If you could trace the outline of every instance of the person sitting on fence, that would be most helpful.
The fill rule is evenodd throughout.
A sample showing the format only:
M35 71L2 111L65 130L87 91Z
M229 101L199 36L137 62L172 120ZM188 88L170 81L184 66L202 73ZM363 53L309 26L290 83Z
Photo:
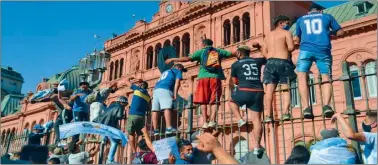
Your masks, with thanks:
M47 146L33 145L26 145L22 147L20 154L20 160L26 161L33 164L46 164L48 159L48 150Z
M296 45L298 45L300 40L300 50L297 63L297 67L299 87L299 92L301 97L302 105L304 109L303 116L306 119L313 119L314 117L312 109L309 105L308 80L308 74L313 62L315 62L320 73L321 73L323 82L322 87L322 91L324 100L323 113L326 118L331 118L334 112L329 105L331 100L332 91L331 90L331 84L328 82L330 79L332 71L331 38L330 34L340 36L344 34L344 32L333 16L329 14L322 13L323 8L315 3L310 7L310 12L306 15L299 18L296 24L296 33L294 39ZM334 31L330 31L331 28Z
M79 143L75 142L76 141L70 141L72 142L68 143L68 149L70 152L68 159L70 165L71 164L87 164L89 158L94 156L99 150L99 147L96 145L93 146L89 151L90 152L84 151L80 152L80 150Z
M250 51L250 47L244 45L240 45L237 50L238 50L237 59L239 60L232 64L231 69L231 75L233 83L239 86L235 89L237 90L233 90L229 104L230 107L235 116L238 118L238 127L241 127L247 123L242 118L239 111L239 106L245 105L251 110L252 116L253 128L254 138L255 136L254 152L256 155L264 151L260 144L261 139L262 135L261 116L264 106L264 93L263 86L260 79L261 75L261 68L266 62L265 58L249 58Z
M268 34L264 39L264 43L261 47L260 44L255 44L252 46L259 48L267 60L266 65L264 69L263 76L263 83L267 84L265 92L266 96L266 110L264 122L273 122L272 114L273 115L273 105L274 90L279 82L282 86L283 91L283 109L282 120L287 121L291 119L291 116L289 112L290 100L290 95L288 87L289 86L288 81L293 82L296 78L296 74L294 71L295 67L291 60L290 53L294 48L293 42L292 35L288 30L289 26L289 18L285 16L281 15L275 18L273 22L274 22L275 29Z
M356 164L357 157L354 148L350 145L342 138L339 137L339 134L337 129L333 128L329 129L325 129L321 131L321 135L323 139L310 147L311 156L309 161L308 164Z
M28 145L41 145L41 139L46 135L47 131L45 131L45 129L42 125L38 124L36 124L36 126L35 124L31 133L29 133L28 138Z
M48 161L48 164L65 164L61 162L59 158L55 157L52 157L54 158L50 158Z
M120 129L119 122L120 120L125 119L125 108L128 104L128 100L126 97L122 96L118 96L116 101L111 104L107 107L106 112L94 119L94 122L99 123L110 126L115 128ZM118 146L119 140L111 138L109 138L111 143L110 148L108 155L107 163L113 164L114 163L114 158ZM104 138L104 144L107 140L107 138Z
M166 129L165 134L171 134L177 131L172 127L171 118L171 112L173 105L173 100L176 100L180 86L180 82L183 78L181 73L187 71L182 64L176 64L170 69L165 71L161 74L160 78L156 84L153 92L152 109L152 122L154 130L154 134L155 136L160 134L158 122L160 111L164 111L164 116L166 125Z
M86 101L86 103L90 105L90 117L89 121L93 122L92 121L105 111L106 107L105 103L104 103L110 94L111 93L115 93L117 90L117 83L111 83L108 88L99 89L94 91L90 94L88 96L85 101Z
M138 137L142 135L142 129L145 125L145 116L150 107L150 101L151 99L149 94L147 90L148 86L148 85L147 81L139 80L136 84L128 82L130 81L125 81L128 86L133 90L133 94L132 101L129 111L127 122L127 130L129 137L129 145L131 145L131 152L134 153L136 152L136 139L138 139ZM132 79L134 78L129 78Z
M60 164L68 164L68 155L65 155L63 152L63 148L59 147L56 147L53 152L54 153L50 156L50 160L52 158L58 158L60 160Z
M297 145L292 149L291 154L287 160L286 159L285 164L307 164L310 158L310 153L307 148L301 145Z
M363 131L362 133L356 133L347 122L340 113L336 113L332 118L332 122L338 121L339 125L341 125L341 129L344 136L350 140L354 140L360 143L364 146L364 150L363 155L365 159L365 164L377 164L377 112L369 111L366 114L365 120L361 123L361 124Z
M202 112L203 122L203 126L202 128L206 129L209 127L215 127L216 125L215 116L216 118L216 110L220 103L220 97L222 93L222 87L221 80L225 79L221 64L221 59L230 57L236 54L236 52L231 52L213 47L213 41L209 39L203 39L202 44L203 48L197 51L192 55L188 57L175 58L171 58L166 60L166 64L173 62L180 62L197 61L201 64L198 76L198 83L194 99L194 104L200 104L200 108ZM207 105L211 105L209 123L208 121Z

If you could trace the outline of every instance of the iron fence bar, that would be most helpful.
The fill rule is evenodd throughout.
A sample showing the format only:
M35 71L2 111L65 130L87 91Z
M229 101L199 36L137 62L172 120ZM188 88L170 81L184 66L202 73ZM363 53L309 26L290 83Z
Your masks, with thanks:
M8 138L7 143L6 152L4 153L8 153L10 145L11 145L11 134L12 136L11 131L8 135L8 136L7 140Z
M318 81L320 96L321 100L320 98L321 108L324 106L323 98L322 85L321 81L322 83L322 77L320 73L318 76ZM322 114L322 117L323 129L327 129L326 128L325 118L323 110L321 110ZM309 101L311 105L312 103L311 92L311 88L309 94Z
M294 133L293 118L293 114L292 109L293 109L291 105L291 91L290 89L292 85L290 81L290 79L288 79L288 86L287 86L289 94L290 102L289 106L290 112L291 117L290 118L292 137L292 145L293 147L295 143L294 142Z
M283 108L282 91L283 93L282 88L282 84L279 84L279 90L282 92L279 92L280 102L280 107L281 119L279 123L280 123L282 132L282 138L283 146L284 156L284 160L286 160L285 144L285 136L284 132L285 134L284 127L283 112Z
M222 133L223 139L223 147L226 151L226 144L225 146L226 142L225 134L226 132L225 133L226 125L226 121L225 123L226 115L226 111L225 113L226 105L227 104L223 104L223 127L224 125L223 131L223 135ZM225 95L222 95L222 98L225 103L226 98L225 100Z
M367 87L365 72L365 68L363 64L359 69L360 69L362 84L365 84L363 85L364 89L364 96L365 96L364 98L365 102L366 110L370 110L369 104L368 100L369 102L369 97Z
M249 138L250 134L249 129L249 124L250 126L249 120L248 109L246 105L245 109L246 115L246 124L247 122L246 127L247 131L246 129L247 143L247 147L248 151L246 152L248 152L250 148L249 145L250 147L249 142ZM256 139L255 140L256 142Z
M336 109L335 97L334 95L333 82L334 82L332 78L332 74L331 70L329 76L331 91L332 107L334 112L336 113L337 112ZM338 124L336 120L335 125L335 126L338 131Z
M190 105L188 106L190 106L188 110L188 124L187 131L186 131L188 139L190 139L190 141L192 141L191 137L191 133L193 128L193 94L190 94L189 97ZM198 116L197 118L197 129L198 127Z
M231 124L230 122L231 137L231 147L234 147L234 143L233 130L233 125L232 127L233 121L233 112L231 112L230 115L230 120ZM235 152L234 149L229 149L232 151L231 154L232 155L234 155Z
M301 101L302 97L301 96L297 98L299 98L299 105L300 113L301 117L300 115L301 124L302 132L302 136L304 144L306 144L304 129L304 121L303 112L302 99ZM296 88L294 90L298 89L299 88L298 84L299 84L297 79ZM294 117L293 120L295 120Z
M343 61L342 64L342 79L347 80L345 81L344 82L344 87L345 95L346 109L344 112L344 114L348 115L349 121L349 123L353 131L358 132L358 130L356 118L356 114L353 96L352 89L351 81L350 76L350 71L348 65L346 61ZM358 142L352 140L352 145L354 148L357 154L358 158L358 160L362 160L360 146Z
M176 137L178 137L178 132L179 128L178 130L179 124L179 118L180 120L179 116L179 112L180 108L179 105L180 107L179 100L178 101L176 97L175 103L176 101L177 103L177 105L176 110L177 108L176 113ZM171 121L171 126L173 129L173 127L172 124L173 125ZM173 109L172 112L173 114ZM167 129L167 126L166 127Z

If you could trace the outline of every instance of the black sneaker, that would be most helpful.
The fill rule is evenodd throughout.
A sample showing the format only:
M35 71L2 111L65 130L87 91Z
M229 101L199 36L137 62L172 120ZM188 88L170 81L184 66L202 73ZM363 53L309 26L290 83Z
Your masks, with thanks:
M306 119L313 119L314 117L313 113L311 108L306 108L303 112L303 118Z
M330 118L334 115L334 111L332 109L329 105L327 105L323 106L322 110L323 108L323 113L326 118Z

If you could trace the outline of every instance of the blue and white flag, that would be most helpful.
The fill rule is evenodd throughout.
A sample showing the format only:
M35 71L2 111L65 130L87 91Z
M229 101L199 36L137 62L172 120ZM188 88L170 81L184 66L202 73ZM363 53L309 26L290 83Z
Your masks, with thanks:
M58 91L65 91L68 87L68 81L66 79L62 79L64 80L60 81L58 88Z
M79 134L98 134L102 136L104 136L115 139L120 139L122 142L123 147L127 144L128 140L125 134L120 130L113 127L102 124L91 122L73 122L75 123L70 123L62 125L59 127L60 133L60 139L62 139L70 137Z

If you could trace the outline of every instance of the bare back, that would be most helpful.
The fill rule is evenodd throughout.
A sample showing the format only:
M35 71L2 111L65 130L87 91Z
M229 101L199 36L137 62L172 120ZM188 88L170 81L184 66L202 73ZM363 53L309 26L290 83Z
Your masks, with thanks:
M276 29L272 31L264 38L265 53L264 55L267 59L271 58L288 59L290 53L293 49L293 39L291 34L289 31L280 29Z

